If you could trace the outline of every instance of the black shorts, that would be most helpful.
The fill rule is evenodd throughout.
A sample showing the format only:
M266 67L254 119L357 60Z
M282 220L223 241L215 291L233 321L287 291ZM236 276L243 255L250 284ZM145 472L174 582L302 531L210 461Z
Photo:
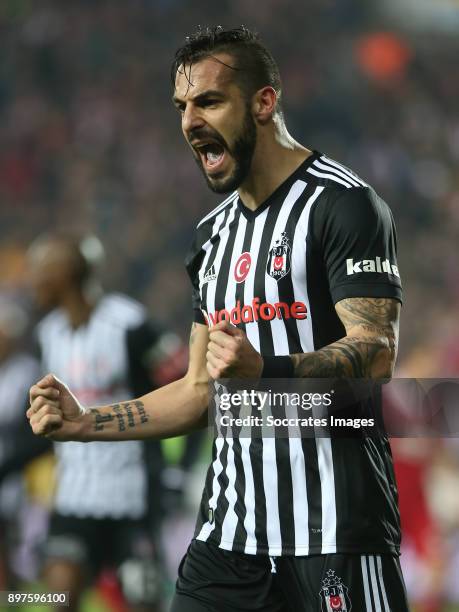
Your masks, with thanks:
M43 551L45 564L65 560L82 566L86 572L89 583L95 578L103 567L115 569L125 596L128 601L134 603L155 603L160 597L160 587L162 580L160 575L157 551L147 521L127 519L106 519L82 518L55 513L51 516L47 540Z
M229 552L200 541L193 541L180 565L175 597L170 612L351 612L405 612L409 610L398 557L390 555L333 554L302 557L287 556L274 558Z

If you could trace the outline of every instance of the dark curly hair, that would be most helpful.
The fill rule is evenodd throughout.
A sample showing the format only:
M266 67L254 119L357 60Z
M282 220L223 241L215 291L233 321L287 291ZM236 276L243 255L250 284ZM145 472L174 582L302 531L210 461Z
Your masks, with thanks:
M171 68L171 81L174 88L176 75L178 70L184 71L186 65L189 69L187 77L189 81L192 64L197 62L206 57L213 57L218 53L228 53L236 62L232 65L224 64L235 71L236 79L246 96L250 97L259 89L265 86L271 86L276 91L278 98L276 111L282 113L281 102L282 85L278 67L270 52L261 41L258 34L243 26L232 29L225 29L221 26L203 28L199 27L195 33L187 37L184 45L177 50Z

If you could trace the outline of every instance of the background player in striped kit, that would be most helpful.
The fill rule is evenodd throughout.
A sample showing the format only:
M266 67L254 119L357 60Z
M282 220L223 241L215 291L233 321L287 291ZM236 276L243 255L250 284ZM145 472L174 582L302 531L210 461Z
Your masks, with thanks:
M57 465L57 485L48 539L45 549L44 576L50 590L70 591L70 606L77 610L82 590L95 578L102 567L115 567L127 602L134 609L160 609L160 576L152 534L159 526L162 460L159 442L126 441L122 445L110 443L56 445ZM103 294L95 273L103 253L101 244L94 236L83 239L61 234L41 237L32 245L29 256L32 281L39 306L50 311L38 325L36 332L43 370L51 370L71 381L81 402L119 401L132 394L140 395L179 376L183 371L183 345L175 335L162 330L151 322L143 306L122 294Z
M219 193L235 192L199 223L187 263L193 286L195 321L192 331L189 372L182 380L123 406L121 415L112 405L84 411L67 388L50 374L32 388L29 416L35 433L50 433L58 439L119 439L174 435L205 424L208 399L207 379L272 377L390 377L396 357L401 290L395 250L395 230L389 208L361 178L334 161L297 143L287 132L281 106L281 84L277 66L267 49L245 28L227 31L220 28L197 33L178 51L173 66L174 102L181 115L183 133L210 188ZM407 604L398 559L399 527L395 484L387 439L259 440L241 441L217 437L194 539L180 569L173 611L234 610L407 610Z

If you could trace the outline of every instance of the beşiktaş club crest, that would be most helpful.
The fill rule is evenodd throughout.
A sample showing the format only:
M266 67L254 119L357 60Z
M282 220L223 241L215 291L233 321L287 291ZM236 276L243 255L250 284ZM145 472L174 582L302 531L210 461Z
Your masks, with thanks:
M282 232L280 239L276 240L273 246L269 252L267 267L267 273L277 281L283 278L290 271L291 249L288 237L285 232Z
M348 588L344 585L339 577L335 575L335 571L330 569L327 573L326 577L322 582L322 588L320 592L322 612L350 612L352 608L351 602L348 593Z

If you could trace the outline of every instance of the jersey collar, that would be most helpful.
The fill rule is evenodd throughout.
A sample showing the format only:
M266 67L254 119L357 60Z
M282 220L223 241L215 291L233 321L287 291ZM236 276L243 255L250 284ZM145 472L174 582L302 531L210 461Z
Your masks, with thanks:
M256 210L252 210L247 207L238 195L237 204L240 211L249 221L254 219L266 209L276 203L283 202L288 192L295 181L306 172L306 169L322 154L314 149L311 155L300 164L298 168L277 187L274 191Z

